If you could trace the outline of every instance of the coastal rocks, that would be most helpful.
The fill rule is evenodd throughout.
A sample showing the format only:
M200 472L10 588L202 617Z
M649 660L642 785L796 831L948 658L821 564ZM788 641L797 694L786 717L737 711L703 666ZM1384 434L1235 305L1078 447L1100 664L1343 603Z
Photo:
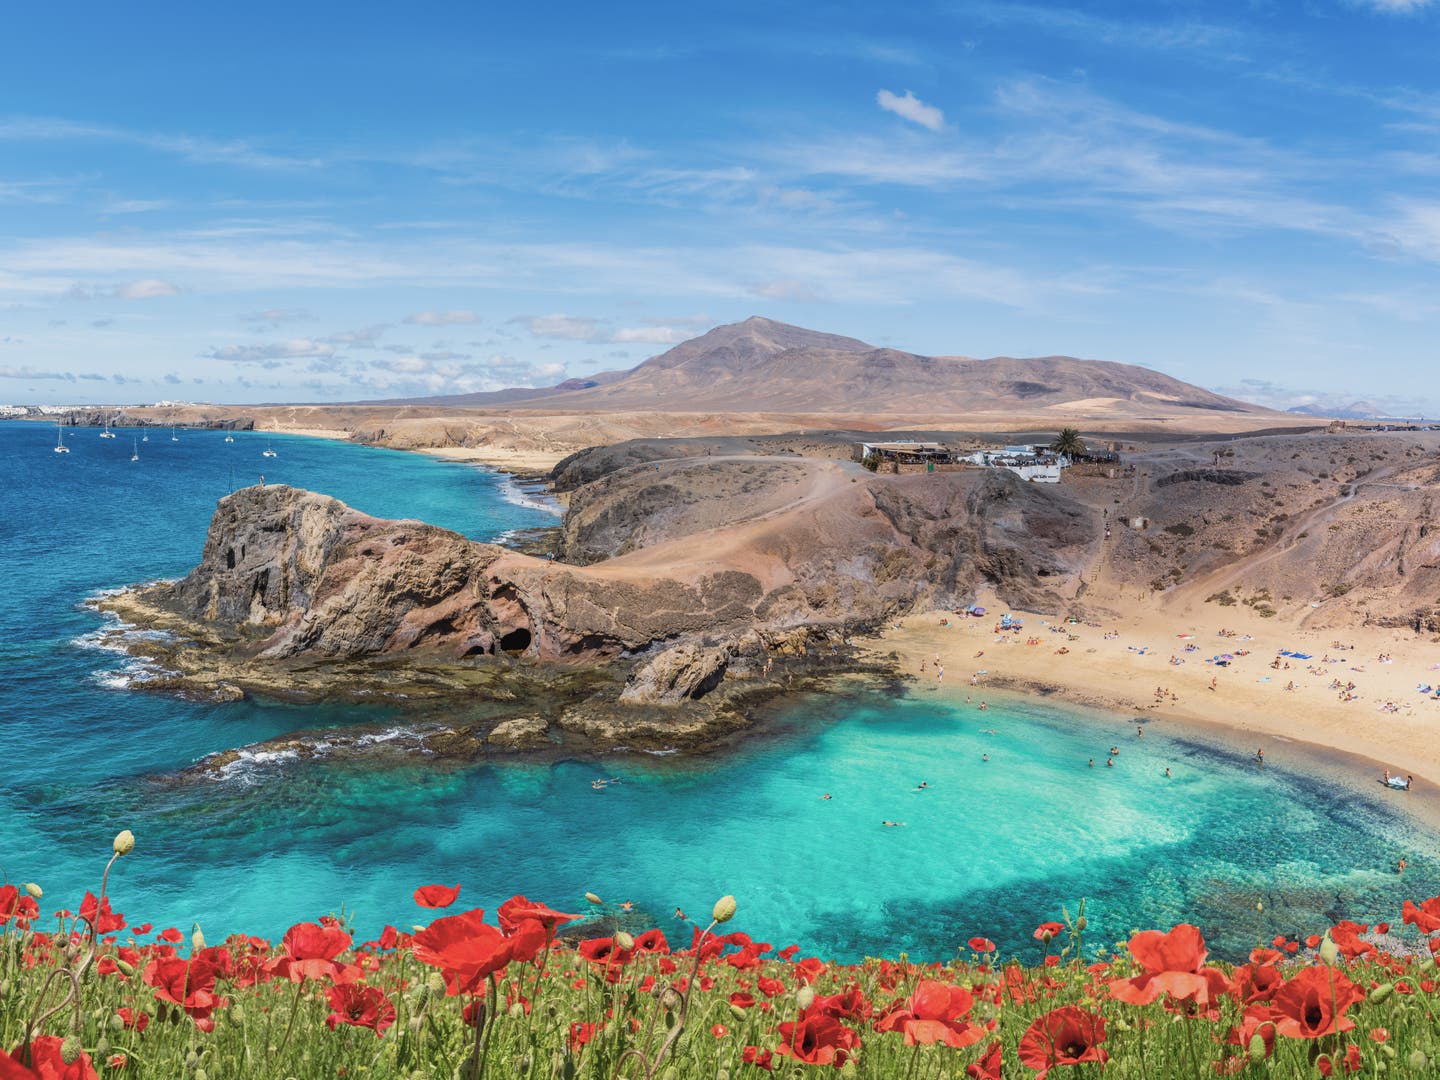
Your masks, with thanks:
M699 699L719 685L731 657L730 649L683 644L665 650L632 671L629 681L619 697L621 703L673 705L688 699Z
M217 702L226 703L236 702L244 700L246 696L245 691L232 683L222 681L217 683L212 694L212 699Z
M493 747L513 751L521 751L537 749L549 743L548 734L548 722L541 716L521 716L511 718L501 722L492 729L487 738L488 743Z

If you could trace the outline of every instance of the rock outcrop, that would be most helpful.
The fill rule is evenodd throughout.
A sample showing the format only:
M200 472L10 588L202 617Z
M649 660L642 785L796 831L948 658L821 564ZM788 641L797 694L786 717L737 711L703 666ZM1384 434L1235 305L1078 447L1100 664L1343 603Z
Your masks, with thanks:
M719 685L731 657L730 651L725 648L699 646L687 643L666 649L633 670L629 680L619 699L624 704L675 704L688 699L699 699Z

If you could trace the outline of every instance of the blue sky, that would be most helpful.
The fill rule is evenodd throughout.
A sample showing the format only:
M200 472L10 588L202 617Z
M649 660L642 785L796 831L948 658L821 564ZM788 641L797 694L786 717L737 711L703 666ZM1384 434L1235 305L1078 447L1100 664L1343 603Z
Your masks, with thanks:
M1440 2L1417 0L1200 3L766 3L749 4L31 4L9 14L0 83L0 401L337 400L539 384L633 364L713 325L759 314L917 352L968 356L1066 354L1136 363L1270 405L1367 399L1398 411L1440 412L1440 389L1430 375L1440 334Z

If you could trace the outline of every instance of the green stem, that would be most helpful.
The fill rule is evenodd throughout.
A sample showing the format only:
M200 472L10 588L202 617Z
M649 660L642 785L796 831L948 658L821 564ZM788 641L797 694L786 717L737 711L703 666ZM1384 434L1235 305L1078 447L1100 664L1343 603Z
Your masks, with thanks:
M276 1051L274 1060L278 1065L280 1057L283 1053L294 1030L304 986L303 978L297 985L296 993L293 1000L291 1013L285 1035Z

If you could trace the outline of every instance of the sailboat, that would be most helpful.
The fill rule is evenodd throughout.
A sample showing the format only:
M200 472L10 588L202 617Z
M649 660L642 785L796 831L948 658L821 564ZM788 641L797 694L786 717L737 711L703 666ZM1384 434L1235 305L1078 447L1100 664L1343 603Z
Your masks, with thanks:
M104 414L104 429L100 436L101 438L108 439L112 439L116 438L115 433L111 431L108 419L108 414Z
M133 442L132 456L130 460L133 462L139 461L138 446L138 441Z
M148 442L148 434L147 434L143 436L142 437L141 441Z
M223 440L227 443L233 443L234 441L233 435L227 434Z
M58 422L57 435L57 445L53 448L55 453L60 454L67 454L71 451L63 444L63 419Z
M278 457L278 453L274 450L272 445L267 445L267 448L262 453L262 457L273 458Z
M176 435L174 426L172 426L172 433L170 441L175 442L179 442L178 436Z

